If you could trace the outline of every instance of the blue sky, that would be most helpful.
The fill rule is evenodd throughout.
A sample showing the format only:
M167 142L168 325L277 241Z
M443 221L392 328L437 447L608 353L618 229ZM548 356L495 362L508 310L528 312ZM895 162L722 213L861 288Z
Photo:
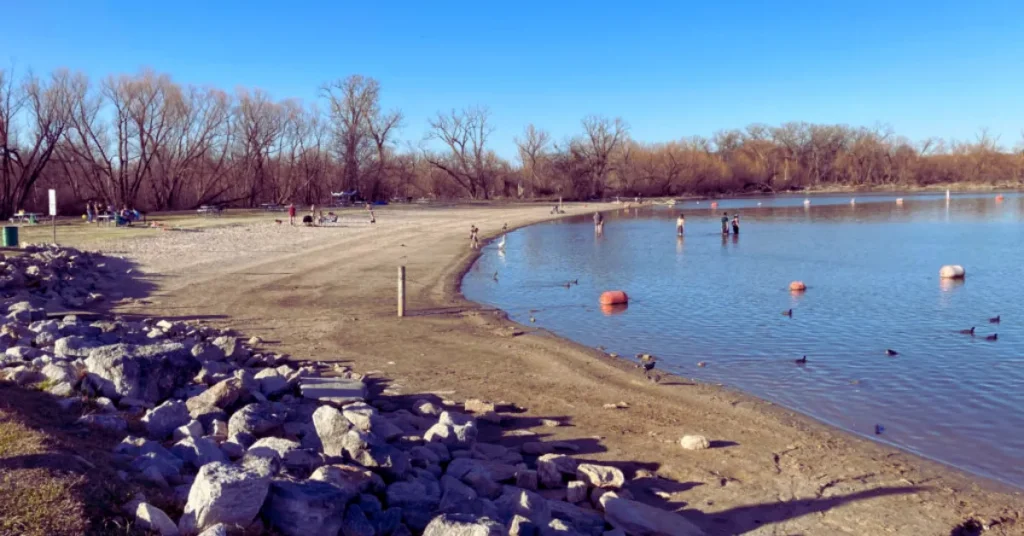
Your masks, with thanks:
M356 73L376 77L382 84L384 107L402 109L406 116L402 138L419 142L426 130L426 119L438 111L473 105L488 105L496 127L492 146L505 157L515 156L513 138L531 121L560 139L578 132L580 119L589 114L620 116L630 124L634 139L664 141L757 123L777 124L791 120L858 125L887 124L915 141L931 136L971 140L985 126L1008 148L1020 143L1024 115L1024 2L869 1L593 2L191 2L64 2L0 0L0 62L41 72L65 66L97 78L150 67L180 82L232 90L238 86L263 88L276 97L315 101L321 83Z

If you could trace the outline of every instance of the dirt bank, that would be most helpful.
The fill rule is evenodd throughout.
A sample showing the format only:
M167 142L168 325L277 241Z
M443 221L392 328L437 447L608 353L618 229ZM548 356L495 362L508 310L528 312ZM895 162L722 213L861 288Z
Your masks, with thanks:
M632 367L594 351L526 327L511 325L502 314L465 301L457 293L457 281L472 259L468 246L469 226L476 223L485 235L548 218L549 205L533 206L382 209L372 227L359 212L345 214L343 227L314 229L274 224L272 215L257 223L187 232L165 232L153 237L105 240L100 247L136 258L158 290L150 299L124 308L161 317L210 319L275 342L279 351L307 358L350 361L357 370L374 371L392 393L440 392L455 400L473 397L513 402L528 410L516 418L521 428L577 445L579 458L615 462L634 475L639 470L651 471L663 478L640 477L631 484L638 499L679 511L712 534L870 534L947 535L968 517L999 521L990 534L1024 534L1024 495L875 443L859 439L742 394L678 379L651 385ZM395 317L395 271L400 263L408 267L410 317ZM714 442L710 450L685 451L677 443L683 433L704 434ZM542 427L540 418L561 420L566 426ZM593 206L568 206L569 213L593 212ZM603 404L625 401L629 409L605 409Z

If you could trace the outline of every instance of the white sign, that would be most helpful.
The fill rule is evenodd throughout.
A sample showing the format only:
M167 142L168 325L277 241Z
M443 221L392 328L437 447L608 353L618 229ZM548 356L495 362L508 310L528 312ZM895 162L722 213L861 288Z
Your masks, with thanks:
M48 189L49 199L49 216L57 216L57 211L56 190L52 189Z

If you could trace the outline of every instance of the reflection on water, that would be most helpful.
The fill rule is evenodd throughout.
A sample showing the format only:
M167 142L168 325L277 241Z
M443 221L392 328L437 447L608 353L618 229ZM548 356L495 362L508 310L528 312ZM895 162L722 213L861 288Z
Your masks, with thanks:
M1024 286L1018 283L1024 258L1024 197L1008 193L1000 203L991 195L907 195L899 206L896 196L861 195L851 204L851 196L819 196L805 207L802 197L720 200L714 210L705 202L685 202L672 207L618 210L606 215L604 234L596 237L590 217L533 226L509 234L504 258L491 245L464 281L463 290L470 299L500 307L521 323L534 316L537 324L569 338L622 355L651 352L662 359L658 366L698 379L730 385L858 433L1024 487L1024 315ZM629 308L607 310L597 304L600 292L622 289L631 295ZM962 264L967 270L967 281L939 281L938 270L944 264ZM721 213L741 213L742 235L721 235ZM675 237L675 217L686 213L686 236ZM787 287L793 279L807 282L807 292L791 293ZM796 367L793 358L808 355L808 364ZM975 325L977 337L958 333ZM883 436L874 436L875 424L885 425ZM1002 324L990 324L987 319L1002 314ZM998 332L998 342L986 341L984 336ZM899 351L898 357L885 356L887 347ZM792 318L780 313L792 307Z

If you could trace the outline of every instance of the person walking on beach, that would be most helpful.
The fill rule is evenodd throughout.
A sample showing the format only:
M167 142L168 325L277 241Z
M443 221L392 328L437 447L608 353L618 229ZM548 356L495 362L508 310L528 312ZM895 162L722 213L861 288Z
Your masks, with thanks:
M735 213L732 222L732 227L733 233L734 235L738 235L740 231L739 219L738 212L736 215Z
M470 239L470 243L471 249L475 250L479 249L478 229L474 224L471 227Z
M289 221L290 225L294 226L295 224L296 212L296 208L294 203L290 203L288 207L288 211Z
M375 217L374 213L372 209L372 204L369 202L367 202L365 207L369 215L369 223L371 224L375 224Z
M676 221L676 228L677 236L683 236L685 228L685 218L683 213L680 213Z
M729 218L727 212L724 212L721 219L722 229L722 235L729 235Z

